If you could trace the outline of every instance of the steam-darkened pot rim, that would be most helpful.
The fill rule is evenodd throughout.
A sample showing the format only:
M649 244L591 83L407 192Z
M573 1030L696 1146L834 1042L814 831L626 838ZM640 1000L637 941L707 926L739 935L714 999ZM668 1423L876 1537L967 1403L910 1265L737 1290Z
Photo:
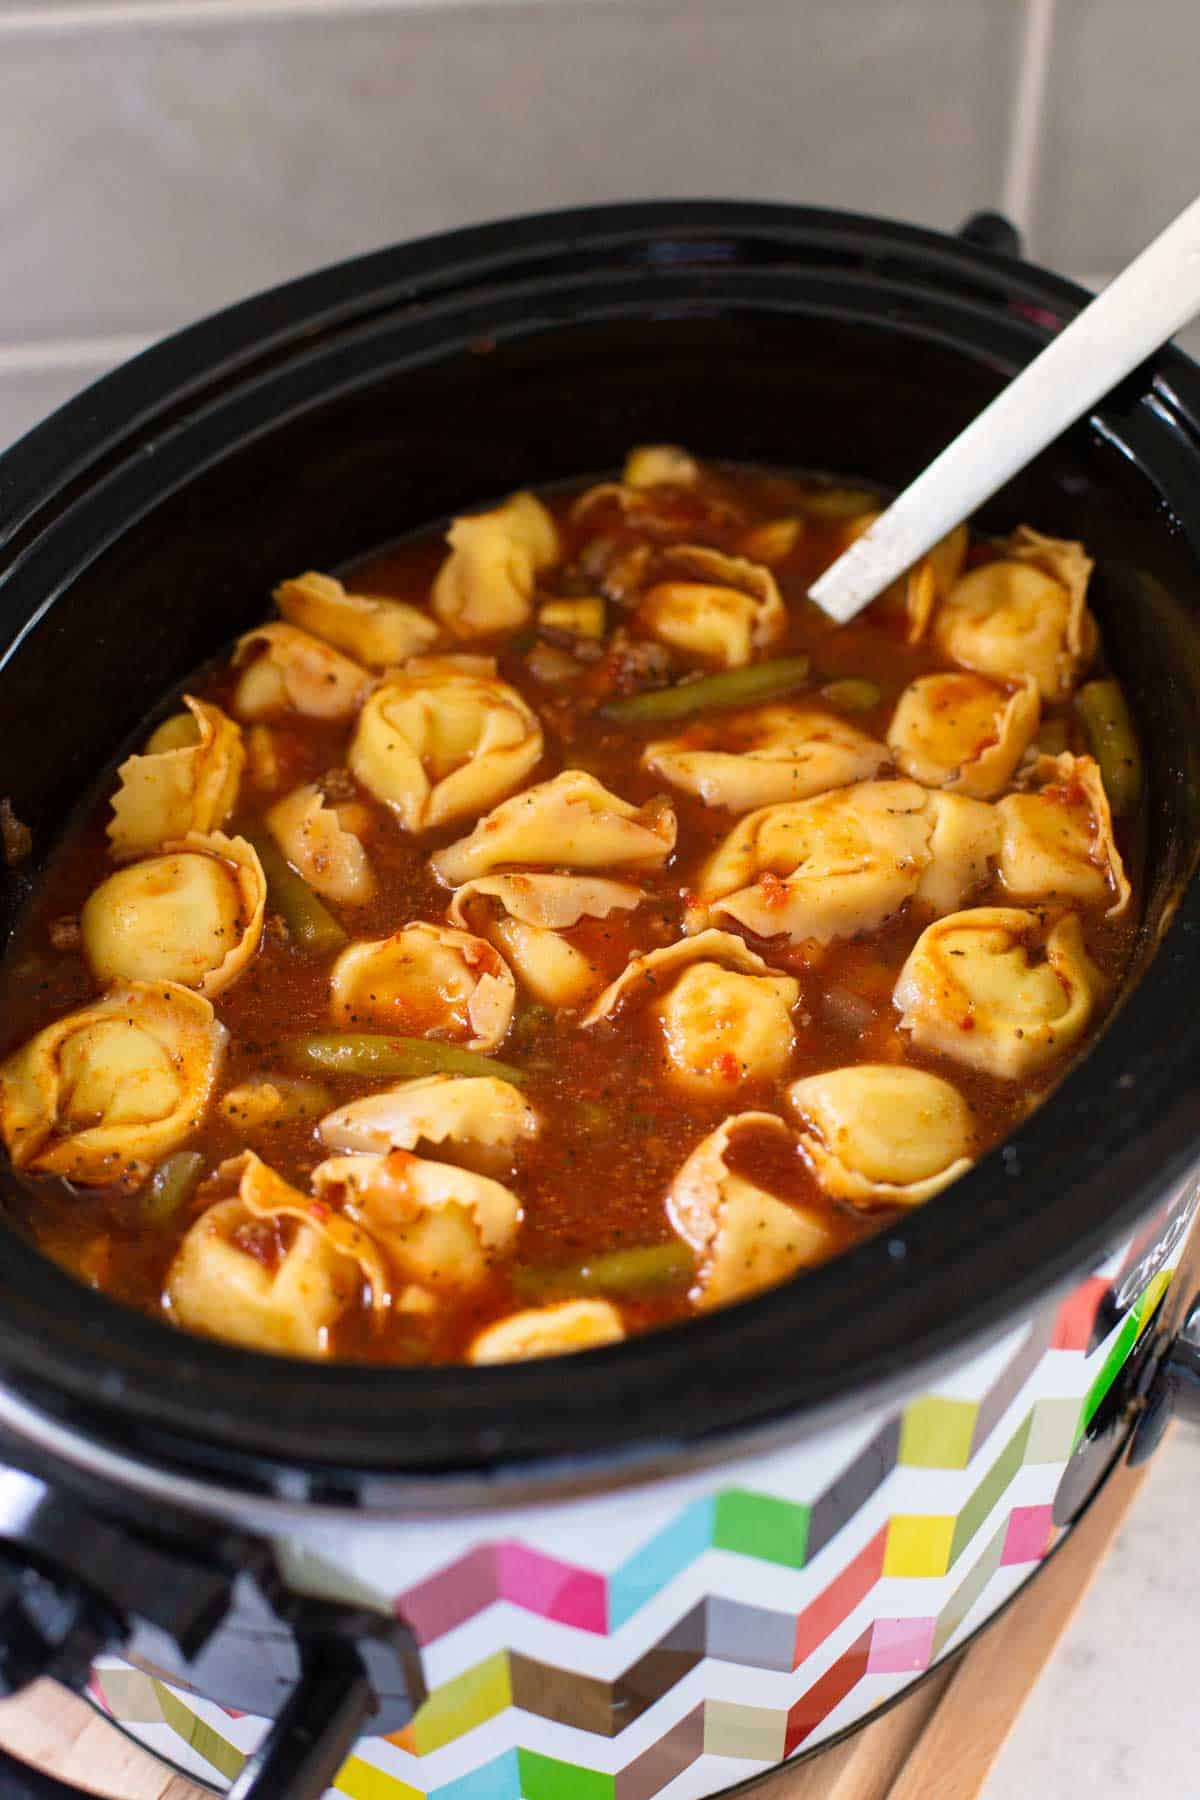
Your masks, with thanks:
M679 1328L560 1363L414 1371L300 1365L190 1338L80 1288L20 1241L7 1241L0 1271L0 1374L8 1387L74 1428L162 1463L219 1471L230 1482L350 1496L361 1472L489 1471L576 1457L621 1463L780 1428L801 1430L914 1381L961 1345L1018 1318L1038 1296L1078 1275L1178 1180L1200 1150L1200 1103L1192 1073L1200 1046L1200 889L1191 881L1153 963L1115 1022L1046 1108L945 1196L843 1259L750 1302ZM816 311L905 325L1006 370L1019 366L1088 296L1064 281L937 234L828 212L724 202L668 202L547 215L455 233L359 259L282 287L206 320L147 352L64 408L0 460L0 698L10 652L29 622L130 522L238 443L332 389L368 380L375 358L430 357L445 343L548 331L594 317L719 316L730 309ZM1200 375L1175 351L1126 382L1092 429L1153 477L1166 530L1181 532L1200 561Z

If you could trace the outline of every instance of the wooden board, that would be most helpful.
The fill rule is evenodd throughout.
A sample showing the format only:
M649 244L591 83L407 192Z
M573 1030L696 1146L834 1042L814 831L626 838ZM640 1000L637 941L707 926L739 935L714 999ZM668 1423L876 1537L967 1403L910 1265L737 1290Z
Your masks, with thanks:
M975 1800L1020 1710L1088 1586L1137 1491L1144 1472L1122 1469L1030 1589L971 1647L925 1681L914 1694L846 1742L768 1778L754 1790L755 1800ZM46 1681L0 1706L0 1743L25 1760L111 1800L204 1800L211 1792L168 1770L124 1736L82 1700Z

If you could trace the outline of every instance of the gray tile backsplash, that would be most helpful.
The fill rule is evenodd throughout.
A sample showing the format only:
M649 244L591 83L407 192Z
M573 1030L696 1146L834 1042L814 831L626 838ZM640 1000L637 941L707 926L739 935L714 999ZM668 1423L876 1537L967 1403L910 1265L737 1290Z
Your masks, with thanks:
M113 335L151 336L257 288L378 244L512 212L622 197L720 193L833 204L952 228L970 211L1027 188L1034 258L1099 280L1121 264L1200 184L1200 133L1194 100L1200 68L1200 0L752 0L164 0L0 0L0 445L101 370ZM1040 159L1014 182L1014 96L1044 84L1015 80L1021 48L1050 41ZM1184 338L1200 351L1200 326Z
M1119 268L1200 191L1200 0L1059 0L1047 95L1041 187L1035 214L1038 255L1059 267L1103 271Z
M629 196L731 194L835 204L949 226L999 195L1019 6L1011 0L646 0L558 0L247 18L214 2L205 21L36 33L0 34L0 232L4 246L0 339L159 330L267 284L377 244L510 212Z

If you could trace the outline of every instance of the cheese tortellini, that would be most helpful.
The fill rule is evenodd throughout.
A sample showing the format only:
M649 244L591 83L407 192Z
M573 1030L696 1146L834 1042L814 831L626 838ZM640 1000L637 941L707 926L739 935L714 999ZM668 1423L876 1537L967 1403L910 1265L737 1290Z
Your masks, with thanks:
M980 565L961 578L934 612L932 639L945 656L970 669L1002 679L1033 676L1044 701L1060 701L1068 697L1096 646L1096 626L1085 600L1092 564L1079 543L1045 537L1022 526L1007 543L1003 559Z
M118 769L119 786L112 803L113 816L107 828L111 851L117 861L141 856L189 833L217 831L228 819L236 803L246 756L240 729L217 705L184 695L187 712L171 717L153 733L143 751L128 758Z
M267 892L259 856L248 842L219 833L189 835L180 842L167 844L160 855L122 866L88 897L80 918L83 947L95 975L102 982L126 980L175 982L211 997L226 989L249 964L261 940Z
M558 1302L514 1313L478 1333L468 1349L468 1362L479 1365L569 1354L618 1342L626 1336L620 1313L611 1302L601 1299L579 1299Z
M830 1256L837 1242L831 1221L819 1210L777 1196L728 1166L728 1156L742 1132L774 1137L787 1146L793 1137L777 1114L750 1111L731 1116L696 1147L675 1176L667 1198L667 1212L673 1228L696 1254L699 1271L694 1297L701 1308L718 1307L781 1282L801 1268L817 1264Z
M530 618L538 573L556 562L561 552L558 528L547 509L529 493L521 492L487 513L456 518L446 536L452 551L436 577L432 593L432 611L456 638L464 639L517 629Z
M213 1093L227 1037L208 1000L187 988L163 981L114 985L101 998L47 1026L0 1065L0 1133L16 1167L63 1176L84 1186L101 1186L143 1178L148 1164L175 1149L201 1124Z
M402 928L386 939L355 942L337 957L330 976L332 1018L337 1025L361 1031L381 1030L402 1035L434 1035L463 1043L472 1050L487 1051L499 1046L508 1031L515 1003L515 982L505 961L487 941L459 929L417 921Z
M399 1148L380 1154L337 1156L320 1163L312 1175L313 1190L319 1201L336 1207L342 1216L362 1227L387 1259L397 1281L436 1291L477 1286L487 1275L489 1263L512 1245L522 1216L517 1196L492 1178L455 1165L425 1160Z
M536 716L517 691L497 677L493 659L470 656L415 658L374 692L362 709L350 752L349 767L367 789L390 808L405 831L417 834L469 816L474 818L520 786L543 755L543 734Z
M926 1071L905 1065L864 1063L832 1070L794 1082L788 1090L788 1103L800 1122L800 1143L826 1193L860 1207L910 1205L924 1201L961 1176L971 1165L973 1119L966 1101L950 1083Z
M773 704L711 724L695 727L677 738L651 742L643 753L642 764L671 785L696 796L707 805L742 812L784 802L801 800L875 776L888 761L887 748L836 715L801 706Z
M676 842L676 818L667 802L654 799L639 809L608 790L593 776L581 770L567 770L550 780L536 785L506 801L482 818L470 835L437 852L431 859L432 869L445 884L455 888L504 866L581 869L657 867L666 861Z
M748 1079L768 1079L784 1072L796 1042L791 1013L799 998L799 982L775 971L740 938L718 930L709 930L633 959L584 1016L583 1025L590 1026L635 1004L649 1005L660 1022L668 1063L673 1074L691 1088L719 1092Z
M975 798L990 799L1006 788L1038 730L1041 705L1036 681L1030 676L1021 678L1011 691L988 677L967 673L939 673L916 678L900 696L886 738L900 770L925 786L945 788Z
M316 893L341 905L366 905L376 894L376 880L361 838L345 825L337 807L327 803L318 784L310 783L298 787L275 804L266 815L266 825L281 852Z
M232 703L237 716L248 721L276 718L292 712L314 719L335 721L352 718L365 698L371 682L367 672L329 644L286 622L262 625L240 638L232 659L241 672Z
M791 940L825 942L875 929L915 896L942 912L958 905L983 878L998 847L998 826L993 808L958 795L932 794L910 780L862 782L809 800L759 809L743 818L700 870L690 925L731 922L768 939L785 933Z
M312 571L279 585L272 594L281 615L289 623L339 649L364 668L381 671L432 648L440 635L438 624L414 606L399 601L350 593L339 580Z
M329 1355L331 1329L359 1298L365 1282L377 1316L390 1302L389 1280L380 1253L369 1235L356 1224L301 1194L254 1154L249 1152L220 1166L217 1186L234 1188L228 1198L216 1198L185 1235L168 1273L164 1298L173 1317L185 1328L258 1350L317 1359Z
M562 1008L578 1004L604 979L593 957L563 934L587 918L605 919L615 912L633 912L645 898L641 889L631 884L595 876L521 873L483 877L456 890L448 915L452 922L493 942L537 1002Z
M678 546L665 551L656 559L653 584L644 592L637 609L637 620L647 632L669 647L720 667L737 667L748 663L755 652L774 643L783 631L787 615L774 577L767 567L700 546Z
M522 1148L535 1138L541 1126L537 1112L510 1083L491 1076L459 1076L436 1074L409 1080L341 1106L322 1119L317 1130L330 1150L384 1154L393 1149L415 1151L427 1146L491 1177L512 1173Z
M1114 838L1110 808L1098 765L1090 756L1063 755L1039 757L1032 771L1035 790L1007 795L998 804L1002 835L999 867L1006 890L1015 900L1056 900L1097 905L1108 899L1107 916L1120 917L1130 904L1131 890Z
M1047 932L1039 914L1015 908L984 907L956 913L929 926L918 939L901 972L893 995L900 1026L918 1050L941 1054L998 1078L1012 1080L1034 1073L1073 1048L1086 1029L1103 984L1085 950L1078 916L1068 913Z

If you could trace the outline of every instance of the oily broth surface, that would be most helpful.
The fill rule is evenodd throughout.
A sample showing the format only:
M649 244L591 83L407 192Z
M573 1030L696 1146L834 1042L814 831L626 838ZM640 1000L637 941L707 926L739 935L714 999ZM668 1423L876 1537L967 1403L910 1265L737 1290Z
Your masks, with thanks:
M781 1087L800 1076L884 1056L897 1035L891 994L898 973L930 915L910 905L880 930L853 940L789 951L748 940L800 983L795 1054L782 1082L741 1082L716 1100L683 1095L663 1082L665 1059L653 1020L637 1013L582 1031L573 1012L555 1016L519 995L513 1030L497 1054L527 1070L524 1092L543 1120L512 1184L525 1209L514 1262L538 1268L671 1238L662 1198L685 1156L733 1110L782 1112ZM669 791L680 829L667 867L632 876L651 897L636 913L584 921L568 935L615 977L630 955L675 941L690 874L731 827L736 815L698 803L637 766L643 744L682 727L616 725L593 712L594 667L564 691L539 685L524 662L534 634L528 629L506 643L485 640L464 647L498 655L499 673L534 705L545 731L545 755L523 786L569 767L584 768L631 803ZM40 1247L79 1277L150 1313L159 1310L165 1271L195 1211L163 1228L146 1227L139 1195L27 1177L21 1184L17 1221ZM845 545L845 521L814 521L774 573L788 608L787 635L770 653L808 652L813 674L798 700L832 680L860 676L879 686L879 705L845 717L882 741L899 692L915 677L951 666L930 642L905 643L903 616L870 616L838 630L804 597L808 585ZM105 837L111 774L89 818L62 848L40 887L3 970L5 1052L99 990L79 951L52 948L51 922L77 915L88 893L110 872ZM219 1089L281 1068L279 1045L297 1033L328 1031L328 961L305 961L269 930L250 968L213 1002L231 1037ZM362 790L371 820L362 838L377 877L377 895L367 906L335 910L354 939L382 938L412 920L444 921L449 895L427 867L430 853L468 832L472 818L414 840L403 835L385 808ZM456 1359L479 1327L522 1304L503 1265L463 1302L443 1304L433 1326L393 1314L381 1330L353 1309L335 1329L335 1355L399 1362ZM747 525L793 511L812 481L725 467L699 488L702 500L716 488L738 503L737 521L723 521L682 493L662 542L696 541L733 552ZM842 1247L884 1227L897 1215L883 1207L866 1215L824 1197L799 1152L748 1134L737 1146L731 1164L782 1195L824 1210ZM903 1060L945 1076L966 1096L978 1125L977 1155L1003 1137L1062 1076L1063 1065L1012 1083L906 1047ZM213 1166L249 1145L301 1190L325 1154L310 1121L294 1120L244 1136L214 1110L193 1143ZM438 531L360 560L350 572L354 589L423 605L445 548ZM353 725L298 719L272 727L292 786L344 767ZM1135 889L1135 904L1115 923L1098 908L1080 908L1088 951L1112 984L1106 1010L1130 954L1137 918L1137 866L1129 827L1117 834ZM568 564L597 532L644 542L612 509L572 522L573 489L543 496L562 530ZM628 1328L645 1328L692 1315L683 1286L621 1302ZM225 664L186 688L228 709L235 678ZM232 835L262 819L244 782L241 804L225 828ZM391 1085L358 1078L329 1081L338 1102ZM1043 708L1043 718L1065 720L1070 748L1083 748L1070 703ZM552 596L589 592L586 580L560 580L552 571L539 587ZM973 895L969 905L1012 904L997 883ZM968 562L988 560L991 552L976 544Z

